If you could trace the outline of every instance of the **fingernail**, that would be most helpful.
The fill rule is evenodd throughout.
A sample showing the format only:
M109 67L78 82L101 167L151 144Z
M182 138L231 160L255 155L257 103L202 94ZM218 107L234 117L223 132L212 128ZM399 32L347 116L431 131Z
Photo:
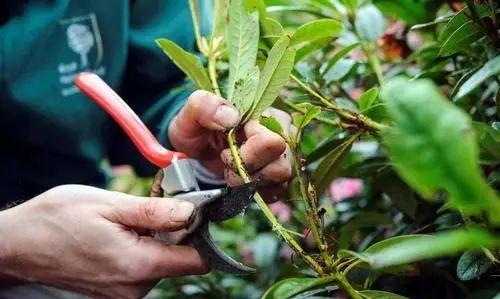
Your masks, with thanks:
M175 222L187 222L192 216L194 214L195 208L194 204L190 202L184 201L180 201L171 211L171 220Z
M240 119L239 112L235 109L229 106L225 105L221 105L216 111L214 115L214 121L218 124L227 129L235 127L238 123Z

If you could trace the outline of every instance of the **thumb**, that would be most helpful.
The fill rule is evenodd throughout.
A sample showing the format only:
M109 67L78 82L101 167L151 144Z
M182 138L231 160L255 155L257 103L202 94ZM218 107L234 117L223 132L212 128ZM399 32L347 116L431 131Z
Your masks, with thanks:
M212 131L219 132L223 132L236 126L240 120L239 111L226 100L211 93L206 91L198 90L191 94L186 104L172 121L169 127L169 139L175 148L191 157L198 157L206 148L210 134L206 134Z
M131 196L127 196L128 198L124 200L120 200L115 207L110 220L128 227L139 228L161 231L176 231L186 227L191 223L194 218L196 209L193 203L176 199L160 198L150 198Z

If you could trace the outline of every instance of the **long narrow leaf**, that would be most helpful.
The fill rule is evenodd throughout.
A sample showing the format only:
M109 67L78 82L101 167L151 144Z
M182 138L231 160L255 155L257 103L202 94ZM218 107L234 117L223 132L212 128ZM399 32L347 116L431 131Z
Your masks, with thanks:
M480 69L476 72L460 87L455 99L461 98L465 96L471 92L480 85L487 79L492 76L500 73L500 55L489 61Z
M236 81L232 99L231 103L232 102L240 112L243 116L250 109L255 99L256 94L259 82L259 68L256 66L254 66L249 73L244 76Z
M322 192L335 176L340 168L343 157L348 153L351 146L356 139L358 135L353 135L348 139L328 153L318 166L312 178L315 185L318 193Z
M297 30L292 36L290 43L290 45L295 45L303 42L312 41L323 38L331 37L335 37L339 35L343 30L343 25L339 21L331 19L322 19L318 20L315 20L300 26Z
M437 234L431 237L415 238L403 238L373 253L366 253L365 257L369 264L374 268L380 268L410 263L422 260L455 255L467 250L479 249L483 247L491 248L500 246L500 241L483 230L477 229L460 229L456 230Z
M251 113L249 113L249 117L257 117L273 103L289 77L294 64L295 50L288 48L289 42L289 37L281 37L275 44L270 51L265 65L261 74L256 100Z
M258 12L255 11L249 15L242 0L232 0L230 8L230 20L228 30L229 71L229 77L227 97L229 101L233 102L233 95L236 82L249 74L255 65L258 48L259 33Z
M201 63L198 57L184 50L179 46L173 42L167 39L157 39L156 42L160 47L181 70L191 79L195 82L198 88L209 91L212 91L212 86L210 82L209 78L205 69Z

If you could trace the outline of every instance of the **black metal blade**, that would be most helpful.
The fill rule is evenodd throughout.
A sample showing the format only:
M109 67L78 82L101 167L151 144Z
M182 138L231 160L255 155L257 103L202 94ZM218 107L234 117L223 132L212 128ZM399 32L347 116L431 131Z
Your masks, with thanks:
M256 192L257 182L252 182L234 187L225 188L227 193L223 197L208 205L205 209L205 215L209 221L214 222L220 222L231 218L243 212L246 208L253 200L253 196Z
M219 248L214 242L209 233L208 224L205 222L193 233L191 241L192 245L209 265L214 269L222 271L230 274L239 275L247 275L255 272L256 270L241 263L233 259Z

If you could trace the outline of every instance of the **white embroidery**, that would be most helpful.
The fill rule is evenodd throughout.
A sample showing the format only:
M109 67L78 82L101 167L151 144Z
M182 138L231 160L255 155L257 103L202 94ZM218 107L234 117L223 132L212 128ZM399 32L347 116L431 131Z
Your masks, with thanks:
M67 27L67 32L68 46L75 52L80 55L80 64L82 68L88 67L88 58L87 56L90 50L94 45L94 38L92 34L87 26L82 24L73 24Z
M62 85L60 91L64 98L80 92L73 84L73 79L79 72L86 71L91 71L103 76L106 72L106 68L101 65L103 58L103 44L95 13L90 14L64 19L59 22L65 29L68 47L71 51L78 55L79 59L75 61L65 62L59 62L57 69L59 76L59 83Z

